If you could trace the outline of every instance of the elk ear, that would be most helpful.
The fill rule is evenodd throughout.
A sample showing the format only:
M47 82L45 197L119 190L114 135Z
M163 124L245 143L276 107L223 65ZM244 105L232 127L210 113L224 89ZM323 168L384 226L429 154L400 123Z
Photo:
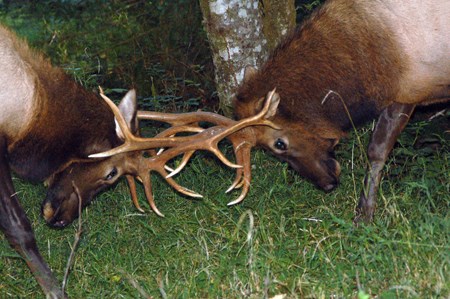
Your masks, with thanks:
M341 138L345 137L347 135L346 134L339 131L340 130L335 130L331 129L329 130L325 130L320 133L320 137L328 143L330 149L334 149L339 142Z
M326 139L327 141L330 145L330 149L334 149L339 142L339 139L337 138L328 138Z
M280 102L280 98L279 94L275 92L272 96L271 100L270 101L269 109L266 115L265 116L266 120L274 117L277 111L279 102ZM256 103L255 110L255 114L259 112L263 108L265 101L270 95L271 91L267 93L266 97L261 97Z
M136 114L137 116L137 110L136 91L132 88L122 99L118 107L121 113L132 133L136 133L138 129L138 124ZM116 121L116 133L120 138L125 139L120 128Z
M243 82L245 83L247 82L256 75L257 71L258 70L254 67L250 65L249 65L245 67L244 71L244 75Z
M267 119L273 118L275 115L277 111L279 103L280 103L280 97L278 93L274 92L271 99L270 100L270 104L269 109L265 117ZM266 98L269 97L271 92L269 92L266 97Z

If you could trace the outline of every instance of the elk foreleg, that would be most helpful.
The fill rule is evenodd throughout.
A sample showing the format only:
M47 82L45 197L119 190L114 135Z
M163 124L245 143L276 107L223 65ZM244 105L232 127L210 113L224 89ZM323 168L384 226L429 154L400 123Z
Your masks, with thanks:
M377 194L381 177L381 172L384 166L388 156L394 145L398 137L408 122L411 115L414 110L415 105L394 103L383 110L377 122L368 148L369 168L364 181L364 188L360 196L359 203L356 209L356 216L354 220L356 224L361 221L368 222L372 222L376 204Z
M24 211L19 202L14 189L11 177L9 166L6 159L6 144L4 139L0 137L0 228L4 233L11 246L21 255L28 265L35 278L40 285L46 295L46 298L68 298L63 293L57 281L53 275L49 267L41 256L39 252L31 225Z

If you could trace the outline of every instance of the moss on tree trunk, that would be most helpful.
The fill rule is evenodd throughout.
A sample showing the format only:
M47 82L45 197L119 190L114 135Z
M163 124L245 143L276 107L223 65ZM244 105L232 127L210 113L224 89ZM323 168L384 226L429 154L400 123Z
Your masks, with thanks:
M266 60L268 53L279 41L282 35L287 32L289 27L293 27L295 22L295 11L293 1L273 1L265 0L263 6L259 0L247 0L243 1L233 0L200 0L200 5L203 13L205 29L207 33L213 55L213 59L215 67L215 77L217 90L223 112L227 115L231 114L232 99L236 90L243 78L244 70L247 65L259 66ZM268 36L271 42L267 41ZM286 4L292 2L290 6ZM263 20L266 18L271 20Z

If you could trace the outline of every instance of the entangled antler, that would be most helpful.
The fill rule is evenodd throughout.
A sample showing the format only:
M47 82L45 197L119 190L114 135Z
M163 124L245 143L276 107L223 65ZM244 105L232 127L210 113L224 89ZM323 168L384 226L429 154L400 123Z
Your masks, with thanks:
M123 144L108 151L91 155L90 158L101 158L124 153L135 152L147 152L154 153L149 156L139 155L133 155L128 164L132 166L128 168L126 177L129 184L132 199L134 204L139 211L143 211L138 202L134 178L138 178L143 184L148 203L156 214L163 216L156 206L151 189L150 172L155 171L162 175L169 184L180 193L193 197L202 197L201 195L176 183L173 176L181 171L195 152L199 150L210 151L227 166L236 169L236 177L232 185L226 192L242 187L241 195L234 201L229 203L229 205L241 202L249 190L251 176L250 155L251 148L255 145L255 138L251 126L267 126L278 129L269 119L275 112L279 102L279 98L273 90L266 99L263 108L257 115L237 121L225 117L214 113L206 112L196 112L177 114L162 113L146 111L138 111L137 117L141 120L151 120L168 123L172 126L151 139L133 135L116 105L107 97L103 93L101 89L101 95L111 108L124 138ZM236 157L236 164L228 160L218 147L219 142L227 137L233 145ZM180 155L184 155L177 169L172 169L167 166L168 162ZM213 126L206 128L199 126L203 122L212 124ZM176 136L181 133L190 133L191 135Z

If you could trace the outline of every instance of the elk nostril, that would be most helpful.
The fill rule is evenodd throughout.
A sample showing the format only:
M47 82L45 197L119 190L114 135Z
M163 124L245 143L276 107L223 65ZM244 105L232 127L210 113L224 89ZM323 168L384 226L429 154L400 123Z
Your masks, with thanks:
M68 223L67 222L63 220L59 220L59 221L54 222L52 226L56 228L62 228L66 226L67 226Z
M59 229L62 228L66 227L68 224L68 222L64 220L59 220L51 219L51 220L46 223L50 226L50 227Z

